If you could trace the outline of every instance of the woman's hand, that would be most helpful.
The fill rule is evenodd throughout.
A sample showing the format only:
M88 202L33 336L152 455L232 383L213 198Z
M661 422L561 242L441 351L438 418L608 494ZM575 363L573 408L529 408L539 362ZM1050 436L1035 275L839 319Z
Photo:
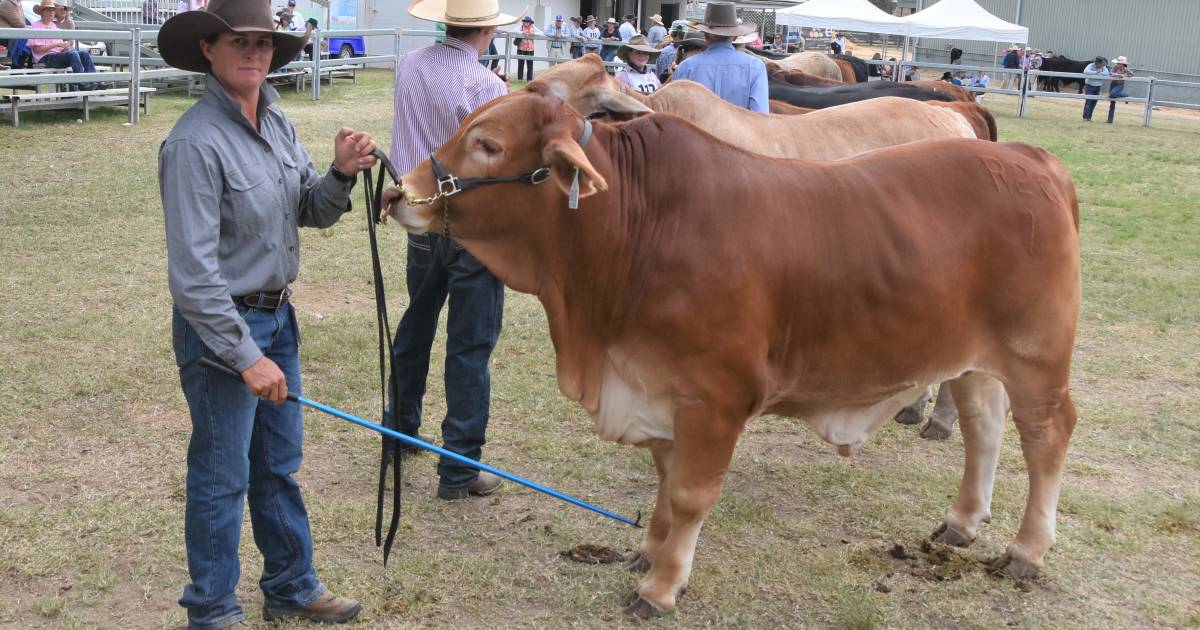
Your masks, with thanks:
M337 169L345 175L352 176L363 170L369 169L375 164L376 159L372 154L376 146L369 133L363 132L357 132L349 128L341 128L335 137L335 153L334 162Z

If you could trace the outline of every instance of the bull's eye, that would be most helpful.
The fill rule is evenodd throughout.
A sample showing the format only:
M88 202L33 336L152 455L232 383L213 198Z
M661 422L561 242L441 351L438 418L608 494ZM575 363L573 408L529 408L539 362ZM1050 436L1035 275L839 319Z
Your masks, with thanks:
M490 156L498 155L501 151L498 146L486 140L480 140L480 145L485 152Z

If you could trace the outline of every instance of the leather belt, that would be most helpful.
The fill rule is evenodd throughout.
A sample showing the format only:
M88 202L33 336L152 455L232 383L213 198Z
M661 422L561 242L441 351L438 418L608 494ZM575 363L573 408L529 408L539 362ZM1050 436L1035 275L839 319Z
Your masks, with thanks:
M268 310L277 310L288 303L291 293L290 288L284 288L283 290L273 291L259 292L242 296L234 296L233 300L235 304L244 306L250 308L256 308Z

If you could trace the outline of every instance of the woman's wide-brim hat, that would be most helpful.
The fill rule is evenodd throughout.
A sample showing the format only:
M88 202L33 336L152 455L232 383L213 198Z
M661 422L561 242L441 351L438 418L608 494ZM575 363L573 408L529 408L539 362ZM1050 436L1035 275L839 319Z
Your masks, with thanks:
M528 6L516 15L505 14L500 11L499 0L414 0L409 7L408 12L416 18L458 27L475 28L510 25L520 21L522 16L527 12Z
M1128 65L1127 57L1120 55L1115 58L1113 62L1115 64L1119 64Z
M37 14L40 15L45 11L49 9L54 9L55 7L53 0L42 0L42 2L32 7L32 11Z
M737 19L735 5L727 2L709 2L706 6L704 20L695 25L696 29L713 35L729 37L736 37L756 31L757 27L753 23L739 24Z
M272 35L275 47L269 70L273 71L289 63L303 49L308 36L300 32L277 31L269 2L248 2L244 0L211 0L204 9L179 13L168 20L160 29L158 39L158 49L163 58L169 65L184 70L206 73L211 71L210 63L201 50L200 41L210 36L225 33L268 33Z
M634 51L644 52L650 55L650 62L656 60L661 51L650 45L646 36L639 34L632 37L618 48L616 55L624 62L629 63L629 54Z

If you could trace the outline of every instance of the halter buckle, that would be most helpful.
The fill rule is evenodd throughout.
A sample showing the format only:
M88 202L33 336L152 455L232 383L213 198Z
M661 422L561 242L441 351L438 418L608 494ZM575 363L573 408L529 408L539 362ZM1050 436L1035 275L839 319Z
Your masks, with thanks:
M542 167L530 173L529 180L531 184L536 185L540 184L548 180L551 174L551 169L548 167Z
M462 192L458 184L458 178L451 174L447 174L447 175L437 180L439 195L446 197Z

